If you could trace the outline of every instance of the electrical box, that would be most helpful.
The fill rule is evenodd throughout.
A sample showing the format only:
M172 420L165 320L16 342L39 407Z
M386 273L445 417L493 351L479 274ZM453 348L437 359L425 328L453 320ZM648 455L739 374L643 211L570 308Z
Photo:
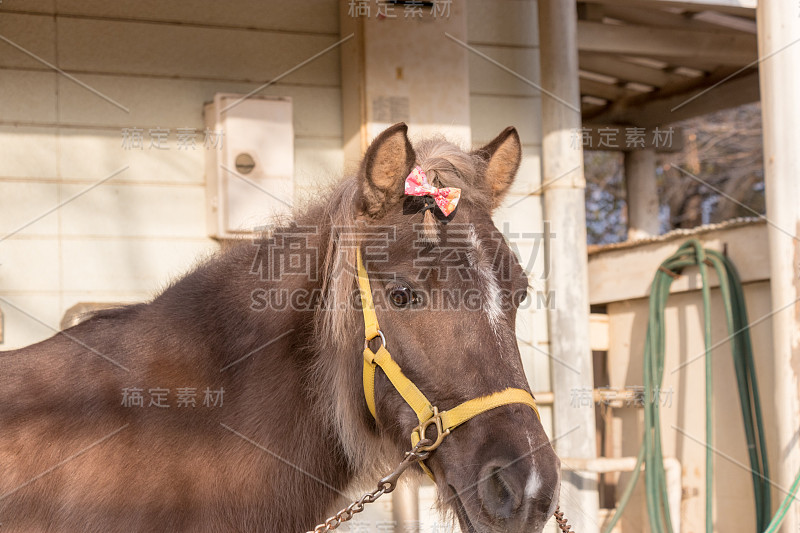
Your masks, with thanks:
M294 140L291 99L219 93L215 95L213 102L206 104L204 111L206 129L205 136L207 204L207 222L209 234L217 238L229 238L245 235L256 229L267 229L279 216L290 214L293 200Z

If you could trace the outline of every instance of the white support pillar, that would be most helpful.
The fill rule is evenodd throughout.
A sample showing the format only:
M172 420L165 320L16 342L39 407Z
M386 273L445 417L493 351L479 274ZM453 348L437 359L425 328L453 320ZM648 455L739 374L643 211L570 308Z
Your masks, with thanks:
M562 0L540 0L538 4L542 89L543 179L545 214L555 235L548 240L550 257L553 265L548 282L556 303L549 315L550 353L554 361L552 368L554 400L553 414L555 451L562 456L590 459L596 457L595 411L593 407L573 407L571 403L572 389L593 390L593 372L589 336L589 315L583 161L582 149L570 140L581 127L576 29L577 25L576 3ZM564 471L562 480L561 507L570 518L576 530L585 533L599 532L598 511L597 474Z
M399 533L411 533L420 530L419 480L404 480L404 482L399 484L392 494L392 518L395 525L395 531Z
M636 240L660 234L658 190L656 180L656 170L655 149L642 149L624 152L624 172L628 221L628 240Z
M777 447L778 463L770 468L775 483L788 490L800 466L800 446L797 441L797 433L800 423L800 277L800 152L797 148L796 132L800 129L800 104L797 99L800 94L800 47L794 45L800 37L800 20L796 3L761 0L757 7L759 55L760 86L762 107L765 177L766 215L770 222L768 229L770 252L770 281L772 309L774 384L772 399L776 415L776 427L772 434L772 445ZM800 531L800 503L794 502L786 516L781 531L786 533ZM773 489L773 501L781 502L786 494Z

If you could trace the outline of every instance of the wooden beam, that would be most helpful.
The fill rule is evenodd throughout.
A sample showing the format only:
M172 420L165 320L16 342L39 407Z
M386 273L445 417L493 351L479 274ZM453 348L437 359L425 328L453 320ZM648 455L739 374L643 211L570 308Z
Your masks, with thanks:
M591 305L600 305L648 297L653 276L661 262L689 237L685 233L677 232L653 242L630 245L595 246L589 257L589 292ZM704 247L726 252L736 266L743 283L749 283L769 280L770 273L769 264L764 259L769 253L766 222L756 222L707 230L697 229L692 236L700 240ZM696 290L700 287L699 271L695 268L686 271L669 287L672 294ZM720 286L716 275L712 275L709 280L712 287Z
M596 99L593 97L589 97L585 99L582 98L581 105L581 112L582 116L594 116L599 114L607 108L607 104L601 105L593 101Z
M605 7L597 4L584 2L578 2L577 5L578 20L587 20L591 21L602 22L603 16L604 18Z
M579 56L580 69L613 77L620 80L645 84L660 88L672 82L681 81L681 77L662 70L644 66L621 60L613 56L583 52Z
M659 204L656 168L656 158L654 150L645 149L627 152L624 157L626 197L628 220L628 231L627 240L632 241L658 235L660 233Z
M714 82L710 81L704 86L678 93L663 95L654 94L651 98L616 102L602 111L592 116L584 114L584 123L607 123L634 124L640 126L654 126L668 124L721 110L751 103L759 99L759 82L757 73L750 73L737 77L713 87Z
M705 11L710 9L716 11L751 18L755 18L755 9L757 4L757 0L592 0L592 3L611 5L626 6L642 8L678 8L694 12ZM773 1L771 0L761 0L764 1Z
M609 351L609 318L608 314L592 313L590 315L590 346L592 351Z
M757 45L755 36L738 32L713 32L605 24L593 22L578 21L578 47L580 51L618 54L639 55L657 58L661 57L694 58L726 65L745 65L757 60Z
M590 95L613 101L638 95L643 93L630 90L617 85L604 83L582 77L580 79L580 91L581 95Z
M700 57L695 58L664 56L657 59L664 61L669 64L673 71L678 67L686 67L703 72L709 73L721 67L719 63Z
M694 21L699 21L717 26L753 34L757 34L757 23L753 20L747 18L719 13L712 11L705 11L695 15L692 19Z
M755 10L757 6L758 0L661 0L661 3L667 5L675 7L679 6L688 7L713 8L724 9L728 8L735 9L745 8L751 10Z
M601 10L606 17L624 22L628 24L653 27L665 27L704 31L721 29L709 23L698 20L694 17L661 9L654 9L638 8L634 6L600 5L594 5Z

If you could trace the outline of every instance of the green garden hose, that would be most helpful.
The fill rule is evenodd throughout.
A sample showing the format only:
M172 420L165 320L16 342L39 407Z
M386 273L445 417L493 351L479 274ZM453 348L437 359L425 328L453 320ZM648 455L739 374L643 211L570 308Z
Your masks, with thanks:
M605 531L610 533L620 518L628 502L640 475L641 467L645 466L645 492L650 527L653 533L672 533L661 444L659 405L657 393L661 386L664 367L665 351L664 313L671 283L688 267L697 266L701 274L704 311L705 371L706 397L705 404L706 428L706 532L711 533L713 529L712 505L713 483L712 384L710 287L708 281L708 267L715 269L719 281L731 346L752 476L756 514L756 532L772 533L778 528L800 486L800 471L787 497L770 522L769 474L765 438L746 308L741 281L735 268L728 258L716 251L704 249L697 239L691 239L682 245L674 254L661 264L652 282L649 303L649 317L644 352L644 438L633 474L623 493L614 516Z

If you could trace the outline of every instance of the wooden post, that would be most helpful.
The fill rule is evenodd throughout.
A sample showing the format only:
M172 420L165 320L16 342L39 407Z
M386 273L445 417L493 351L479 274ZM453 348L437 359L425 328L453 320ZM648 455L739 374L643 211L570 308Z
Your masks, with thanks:
M628 219L628 240L636 240L660 234L658 190L657 191L655 152L652 148L625 152L624 157L626 195Z
M800 189L800 152L797 148L797 132L800 127L800 105L797 100L800 90L800 47L792 46L800 37L800 16L796 3L760 1L757 8L759 55L764 60L759 63L762 110L765 176L766 215L769 220L768 235L770 251L770 282L772 309L774 388L770 391L776 414L772 445L777 450L778 464L770 467L775 484L788 490L800 466L800 450L797 444L797 429L800 425L800 304ZM782 526L781 532L797 532L800 528L800 504L793 502ZM781 502L786 495L773 489L773 499Z
M395 527L395 531L399 533L420 533L419 494L419 480L405 480L403 483L399 484L392 494L392 516Z
M554 308L549 311L550 354L556 363L552 365L554 444L556 452L563 456L590 459L596 457L595 411L593 407L572 406L571 402L576 390L593 390L593 374L589 335L589 316L583 160L582 147L573 141L576 130L581 131L581 125L576 27L577 20L576 3L559 0L539 0L538 5L542 89L542 158L545 217L550 221L553 236L547 240L549 255L553 263L548 283L555 299ZM562 471L561 509L566 512L577 531L584 533L599 532L597 474Z

